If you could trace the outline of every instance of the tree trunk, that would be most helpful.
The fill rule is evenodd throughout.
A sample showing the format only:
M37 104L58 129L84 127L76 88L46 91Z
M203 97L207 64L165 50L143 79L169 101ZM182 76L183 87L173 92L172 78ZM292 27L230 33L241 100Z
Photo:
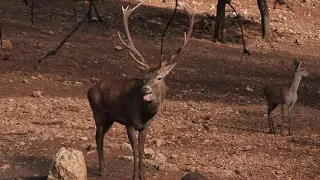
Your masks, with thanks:
M217 13L215 27L213 40L215 41L219 40L221 42L225 42L226 34L224 23L225 19L225 0L218 0L217 9Z
M270 41L272 37L272 34L270 25L270 21L269 12L266 0L257 0L259 9L260 11L261 17L262 33L263 38L267 41Z
M89 22L94 21L98 21L96 19L98 18L95 16L95 12L93 4L94 0L90 0L90 2L88 14L88 20Z

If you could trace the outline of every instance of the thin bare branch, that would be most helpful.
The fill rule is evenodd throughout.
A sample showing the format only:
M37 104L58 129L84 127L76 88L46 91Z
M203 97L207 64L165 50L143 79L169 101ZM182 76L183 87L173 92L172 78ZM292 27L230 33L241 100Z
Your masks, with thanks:
M100 23L104 26L105 29L108 29L107 25L106 25L99 14L99 13L96 6L94 2L94 0L91 0L90 4L91 3L92 3L94 8L94 10Z
M236 15L236 18L239 26L241 30L242 40L243 49L243 53L241 57L240 62L244 59L245 54L251 55L251 53L247 50L246 45L245 41L246 42L244 35L244 30L243 26L241 22L242 21L242 17L241 17L240 13L238 13L231 3L232 2L228 1L227 4L231 7L233 11Z
M167 64L170 61L177 57L183 50L187 44L192 34L194 21L195 14L195 10L196 10L195 8L192 14L190 14L191 12L187 10L189 16L190 24L189 22L188 32L186 33L184 33L184 40L183 45L179 48L178 49L175 53L171 54L171 55L168 59L163 62L161 62L162 66Z
M89 18L89 15L91 6L90 5L88 11L86 15L76 26L68 35L64 38L56 49L49 52L43 57L37 60L38 63L40 63L45 59L50 56L55 55L58 53L58 52L69 38L76 32L87 18ZM95 8L94 0L90 0L90 4L91 2L97 15L100 22L105 28L107 28L105 24L103 23L101 18L98 17L100 17L98 13L96 6Z
M0 45L1 47L3 43L2 40L2 28L0 23Z
M37 62L40 63L45 59L50 56L53 55L57 54L57 53L64 44L71 36L74 32L78 30L78 29L87 18L89 16L85 16L77 25L65 38L59 45L56 49L51 51L47 53L47 55L39 59Z
M145 2L143 1L137 5L133 8L132 8L129 6L125 7L127 8L122 7L123 15L123 20L124 26L128 41L128 43L125 42L121 37L120 33L118 31L118 36L121 42L131 51L137 55L140 59L141 60L139 60L132 55L131 55L136 62L146 68L150 67L145 63L145 60L141 54L135 47L132 39L130 33L128 23L129 17L131 13L141 5Z
M160 51L161 55L161 58L163 58L163 49L164 37L166 32L170 27L172 21L177 11L178 4L178 0L176 0L175 7L171 17L170 20L169 20L167 25L162 35L161 42L161 47Z
M31 23L33 26L34 22L34 0L32 0L31 5Z

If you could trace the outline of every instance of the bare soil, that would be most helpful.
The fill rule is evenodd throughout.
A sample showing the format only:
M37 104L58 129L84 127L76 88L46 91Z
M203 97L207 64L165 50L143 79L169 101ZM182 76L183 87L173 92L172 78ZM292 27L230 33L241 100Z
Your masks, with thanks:
M236 24L232 24L232 16L227 16L228 24L228 42L224 44L211 42L212 33L196 27L193 37L178 60L178 64L165 80L169 88L167 100L161 113L150 127L146 147L165 155L169 162L176 164L179 168L179 172L147 168L147 179L168 180L179 180L186 171L198 171L212 179L320 179L320 75L320 43L319 2L315 0L301 1L288 1L295 13L283 6L279 6L274 11L271 0L269 5L274 35L274 41L266 43L260 38L259 12L255 0L245 1L233 1L240 5L236 8L244 15L247 43L252 54L239 63L242 52L239 30ZM34 22L32 27L30 20L30 6L26 7L20 0L0 0L0 17L3 39L10 39L14 45L13 54L8 60L0 60L0 179L46 179L54 154L63 146L79 149L85 154L88 170L88 179L132 179L133 164L120 157L131 155L131 150L121 148L121 143L129 143L123 126L115 124L105 137L106 169L107 177L98 177L97 152L85 150L88 145L94 143L95 126L86 96L87 90L99 79L141 77L125 47L120 52L115 49L115 45L121 45L116 33L119 29L123 33L121 6L133 2L108 0L97 3L100 14L109 27L106 31L99 23L85 23L67 42L58 53L37 64L37 60L56 47L61 41L86 14L88 6L84 1L64 0L56 1L36 0ZM262 91L264 85L272 83L291 83L293 72L292 61L295 59L303 61L302 66L312 72L310 76L302 79L298 94L299 98L294 110L293 123L293 136L268 133L266 110L266 104ZM150 63L157 63L160 56L160 45L161 35L172 13L174 1L163 2L151 0L132 14L130 25L136 46ZM164 52L166 57L182 44L183 32L188 28L188 19L181 7L165 39ZM217 1L197 1L197 20L206 17L201 14L210 8L210 3L215 5ZM275 119L277 124L281 124L279 110L275 109ZM32 97L33 91L41 91L42 97ZM155 145L158 138L163 143L159 146ZM254 91L247 91L248 87Z

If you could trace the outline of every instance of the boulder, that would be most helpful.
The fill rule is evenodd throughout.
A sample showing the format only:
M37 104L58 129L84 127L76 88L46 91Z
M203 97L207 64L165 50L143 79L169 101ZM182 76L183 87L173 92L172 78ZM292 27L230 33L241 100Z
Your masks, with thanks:
M189 173L184 176L183 176L181 180L207 180L209 179L199 173L195 172L191 172Z
M58 152L55 157L54 161L50 169L49 174L47 179L50 180L87 180L87 173L84 156L83 156L82 152L77 150L71 149L67 149L63 147L58 151Z
M0 60L5 60L9 59L9 58L12 54L13 45L12 45L11 41L7 39L8 40L2 40L2 46L0 43Z

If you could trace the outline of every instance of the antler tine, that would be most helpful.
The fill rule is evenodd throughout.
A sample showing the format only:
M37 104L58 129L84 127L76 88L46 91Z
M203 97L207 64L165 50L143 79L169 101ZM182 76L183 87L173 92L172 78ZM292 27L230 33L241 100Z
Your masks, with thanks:
M187 10L189 17L190 23L188 28L188 32L186 33L184 33L184 40L183 45L179 48L178 49L175 53L171 54L171 55L168 59L163 62L160 63L163 65L165 65L170 61L177 57L182 51L187 44L192 34L194 21L195 14L196 9L196 7L191 15L190 9L189 11L187 8Z
M145 60L141 54L135 47L132 39L130 33L128 25L128 20L131 13L141 5L145 2L143 1L137 5L133 8L132 8L129 6L128 5L125 9L122 5L123 17L123 21L126 34L128 39L128 43L125 42L121 37L120 33L118 31L118 36L121 42L131 51L137 55L140 59L139 61L130 51L130 54L133 58L138 64L143 66L146 68L150 67L145 63Z

